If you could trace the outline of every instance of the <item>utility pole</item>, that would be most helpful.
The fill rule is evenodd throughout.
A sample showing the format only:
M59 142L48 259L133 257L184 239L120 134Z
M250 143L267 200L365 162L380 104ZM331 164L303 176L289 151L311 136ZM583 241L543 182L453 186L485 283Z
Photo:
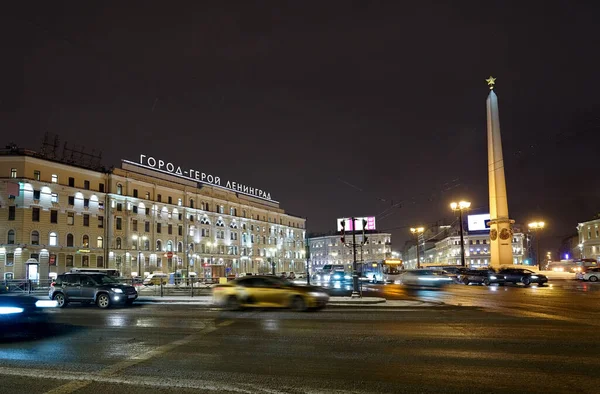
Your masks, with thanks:
M304 229L305 235L305 246L306 266L306 273L307 285L310 285L310 251L308 234L307 229L306 222L309 218L306 218Z
M352 230L353 240L352 244L353 250L353 276L352 274L353 282L353 289L351 297L353 298L360 297L358 282L357 258L356 241L355 220L357 220L352 216Z
M352 243L348 245L345 241L345 219L341 223L342 229L342 233L341 242L346 246L353 248L353 290L351 296L353 298L360 297L359 284L358 270L357 255L357 246L361 246L367 242L367 239L365 235L365 230L367 223L366 219L352 217L351 219ZM362 220L362 225L363 237L361 243L357 245L356 238L356 220Z

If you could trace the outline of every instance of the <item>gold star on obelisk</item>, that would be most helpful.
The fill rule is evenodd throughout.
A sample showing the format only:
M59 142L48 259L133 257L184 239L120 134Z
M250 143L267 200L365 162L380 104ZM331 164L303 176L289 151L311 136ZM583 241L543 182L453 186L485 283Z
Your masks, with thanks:
M489 87L490 87L490 90L493 90L495 83L496 78L495 78L491 76L485 81L487 82Z

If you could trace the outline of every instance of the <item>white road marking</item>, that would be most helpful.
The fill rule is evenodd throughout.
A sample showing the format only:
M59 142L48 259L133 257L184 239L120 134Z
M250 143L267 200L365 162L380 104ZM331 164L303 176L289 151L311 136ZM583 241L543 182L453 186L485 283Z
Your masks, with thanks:
M129 377L126 381L114 376L120 372L130 367L148 360L166 353L178 347L186 345L199 338L222 327L230 325L234 321L224 321L213 327L206 327L199 332L167 344L158 347L145 353L139 355L135 355L127 359L109 366L103 369L96 374L78 374L70 373L62 374L61 379L66 375L72 376L72 379L66 379L72 381L49 391L45 394L65 394L72 393L94 382L102 381L109 382L115 379L120 383L128 383ZM0 374L6 374L12 368L0 368ZM54 374L48 378L56 378L58 377ZM47 374L51 371L40 370ZM214 390L223 390L222 386ZM146 384L138 381L136 384ZM172 382L167 385L172 388Z

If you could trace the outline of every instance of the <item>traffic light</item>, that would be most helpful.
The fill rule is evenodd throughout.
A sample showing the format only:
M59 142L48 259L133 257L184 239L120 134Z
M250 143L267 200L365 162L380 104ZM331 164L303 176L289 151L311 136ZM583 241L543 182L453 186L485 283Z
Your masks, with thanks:
M341 223L341 242L344 243L345 243L345 220L342 220Z
M362 225L363 239L363 244L367 244L366 243L368 239L365 234L367 225L367 221L368 220L364 219L362 221L363 227Z

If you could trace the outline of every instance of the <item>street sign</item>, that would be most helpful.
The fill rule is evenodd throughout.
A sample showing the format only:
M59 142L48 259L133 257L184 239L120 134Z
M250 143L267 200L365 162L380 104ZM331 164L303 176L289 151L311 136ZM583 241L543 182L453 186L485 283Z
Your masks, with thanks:
M173 252L169 251L168 253L167 251L167 258L169 258L169 259L173 257Z

